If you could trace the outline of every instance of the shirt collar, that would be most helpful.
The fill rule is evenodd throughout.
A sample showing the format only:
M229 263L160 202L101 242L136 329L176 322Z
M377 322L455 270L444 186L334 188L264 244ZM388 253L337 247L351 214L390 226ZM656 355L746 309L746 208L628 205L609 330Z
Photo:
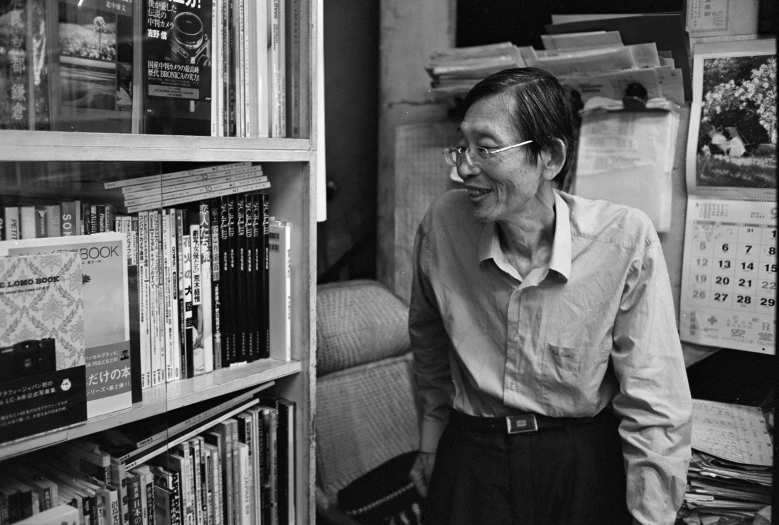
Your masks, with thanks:
M570 275L572 246L571 240L570 209L566 202L560 196L556 189L554 193L555 205L555 235L549 262L549 268L559 274L567 281ZM485 225L480 235L478 254L480 263L488 259L493 259L501 262L504 258L500 245L497 228L497 223L493 221Z

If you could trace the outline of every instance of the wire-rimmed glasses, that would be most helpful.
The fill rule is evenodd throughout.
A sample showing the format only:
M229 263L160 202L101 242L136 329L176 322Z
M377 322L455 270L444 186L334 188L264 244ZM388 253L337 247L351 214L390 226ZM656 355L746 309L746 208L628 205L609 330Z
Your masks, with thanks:
M447 164L453 167L459 167L464 157L471 168L475 166L480 162L488 162L491 156L498 153L514 148L526 145L533 142L532 140L527 140L520 143L492 148L480 147L473 147L469 148L459 147L450 147L443 150L444 157Z

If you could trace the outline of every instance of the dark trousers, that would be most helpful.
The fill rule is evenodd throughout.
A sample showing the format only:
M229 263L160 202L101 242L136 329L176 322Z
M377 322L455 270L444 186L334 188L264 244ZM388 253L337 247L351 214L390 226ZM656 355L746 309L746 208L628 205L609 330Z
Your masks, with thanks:
M609 413L584 426L571 425L522 434L476 431L452 418L440 440L423 516L424 525L470 525L474 524L509 525L629 525L632 521L626 507L626 487L621 442L617 431L618 421Z

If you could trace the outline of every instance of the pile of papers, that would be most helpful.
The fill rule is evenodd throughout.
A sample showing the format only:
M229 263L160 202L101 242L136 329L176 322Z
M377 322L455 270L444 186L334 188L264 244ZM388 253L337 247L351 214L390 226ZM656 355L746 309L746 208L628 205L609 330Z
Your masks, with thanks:
M494 44L451 49L433 54L425 68L431 79L431 90L437 93L454 96L466 94L477 82L493 73L506 69L526 66L518 47L508 42Z
M594 14L590 19L546 25L549 34L541 35L543 49L526 46L518 47L509 42L465 48L457 48L437 53L431 57L426 69L432 80L431 87L434 92L452 95L463 95L479 80L492 73L511 67L536 67L549 71L570 87L585 105L593 98L596 106L612 109L622 109L623 98L637 88L641 101L657 106L669 101L682 105L689 94L689 59L683 20L680 13L642 15L600 19Z
M749 518L771 503L772 467L772 445L762 412L759 408L700 400L693 400L693 434L692 439L693 455L688 474L688 482L684 505L680 513L687 523L708 523L710 519L723 516Z

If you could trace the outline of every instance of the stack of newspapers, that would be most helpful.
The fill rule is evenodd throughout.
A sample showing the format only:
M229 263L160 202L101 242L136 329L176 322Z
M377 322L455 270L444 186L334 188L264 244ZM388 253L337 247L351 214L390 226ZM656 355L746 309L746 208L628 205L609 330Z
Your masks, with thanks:
M431 88L433 92L448 95L463 95L480 80L491 74L505 69L526 66L518 47L508 42L494 44L450 49L435 53L430 59L425 69L431 79Z
M701 400L693 400L693 434L692 441L693 453L688 475L684 506L680 513L687 523L708 523L715 517L727 517L752 519L763 508L771 504L772 470L772 445L763 414L760 408Z

